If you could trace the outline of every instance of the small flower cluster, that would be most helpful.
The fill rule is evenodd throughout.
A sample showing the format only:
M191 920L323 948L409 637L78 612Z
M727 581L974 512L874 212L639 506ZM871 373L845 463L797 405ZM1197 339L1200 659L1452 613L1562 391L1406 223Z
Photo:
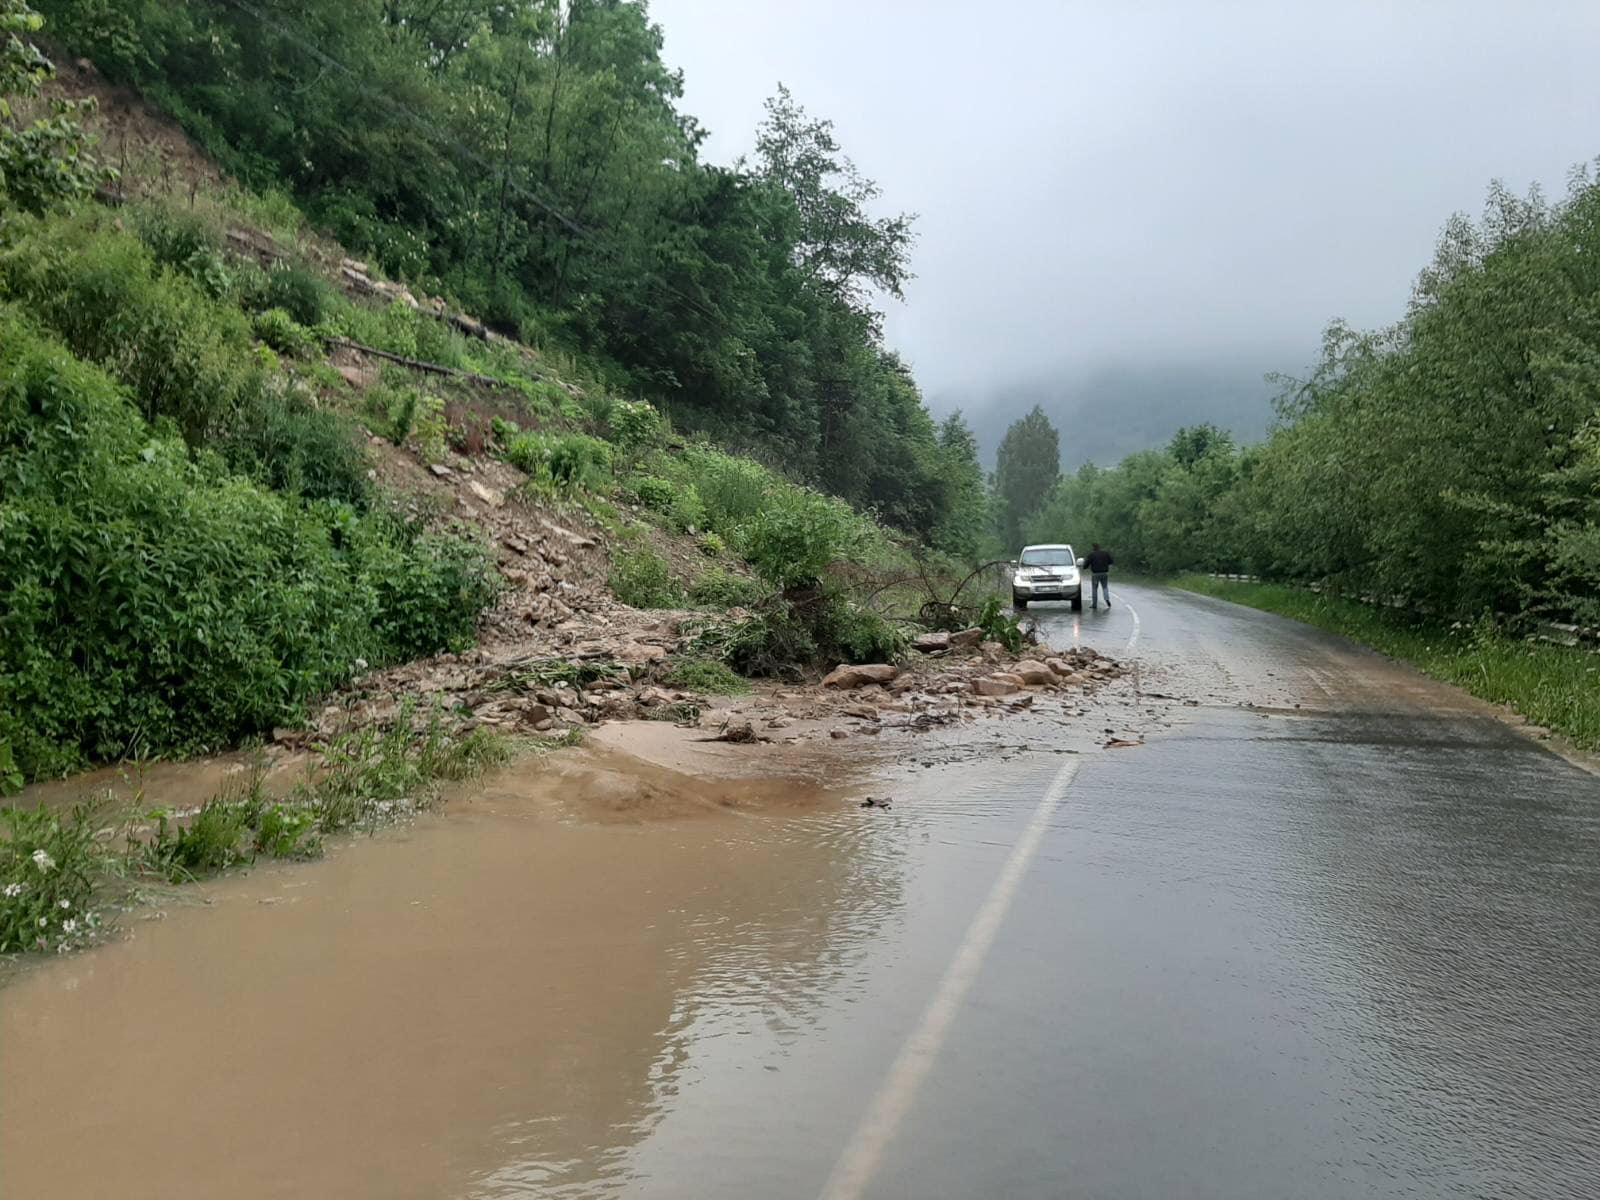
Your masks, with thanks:
M102 922L93 904L95 881L104 871L105 851L96 840L93 813L89 808L65 813L41 808L30 810L15 808L0 809L0 953L75 950L88 943Z

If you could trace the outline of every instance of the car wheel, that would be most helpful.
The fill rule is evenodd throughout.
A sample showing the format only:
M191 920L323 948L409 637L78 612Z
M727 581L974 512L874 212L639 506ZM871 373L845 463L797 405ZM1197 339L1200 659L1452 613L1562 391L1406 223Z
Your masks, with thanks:
M1016 609L1025 611L1028 605L1028 600L1020 597L1013 593L1013 604Z
M1075 612L1081 612L1083 606L1081 592L1071 598L1071 610Z

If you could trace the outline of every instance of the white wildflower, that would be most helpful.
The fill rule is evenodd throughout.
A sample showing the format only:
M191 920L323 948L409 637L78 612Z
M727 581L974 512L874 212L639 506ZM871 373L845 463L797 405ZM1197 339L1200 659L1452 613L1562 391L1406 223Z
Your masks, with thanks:
M38 920L38 925L41 927L45 927L47 924L47 918L41 916Z
M14 882L6 884L3 890L4 897L9 899L19 897L25 889L25 884L18 882Z
M55 866L54 860L43 848L34 850L31 859L41 872L47 872Z
M62 923L62 929L65 934L70 935L76 932L78 925L76 918L70 918Z
M58 902L60 909L67 910L71 908L71 900L63 898Z

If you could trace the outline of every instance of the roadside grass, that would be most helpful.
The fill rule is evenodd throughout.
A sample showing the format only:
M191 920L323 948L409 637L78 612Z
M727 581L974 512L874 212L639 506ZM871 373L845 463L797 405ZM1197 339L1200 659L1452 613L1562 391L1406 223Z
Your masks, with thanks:
M181 885L249 865L260 859L310 859L322 854L325 836L360 827L370 829L432 806L443 782L471 778L512 756L511 741L479 728L458 736L447 731L435 712L418 731L414 706L403 706L388 730L366 728L333 738L323 749L322 759L286 797L274 798L264 788L265 771L260 764L190 812L136 805L124 820L109 818L105 800L86 800L67 812L49 808L0 807L0 955L39 951L67 952L92 943L106 927L109 908L124 905L141 880ZM573 744L566 737L529 748Z
M1583 749L1600 749L1600 653L1523 640L1507 634L1490 622L1450 626L1424 621L1394 611L1279 584L1220 580L1203 575L1184 575L1169 581L1180 588L1286 616L1358 641L1488 701L1508 705L1528 720L1558 732Z

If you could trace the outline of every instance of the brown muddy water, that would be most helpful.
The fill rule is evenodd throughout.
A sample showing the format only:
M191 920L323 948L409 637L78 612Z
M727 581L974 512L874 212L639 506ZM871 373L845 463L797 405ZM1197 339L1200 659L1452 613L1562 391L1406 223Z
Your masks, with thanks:
M654 765L616 762L604 752L512 767L437 815L371 838L338 843L322 864L268 867L189 890L183 906L137 916L125 941L28 971L0 993L0 1196L21 1197L431 1197L499 1193L496 1178L539 1188L604 1180L613 1162L648 1131L682 1066L700 995L759 978L759 1002L771 1020L796 1019L896 899L882 825L815 817L844 809L834 771L814 762L782 782L693 779Z

